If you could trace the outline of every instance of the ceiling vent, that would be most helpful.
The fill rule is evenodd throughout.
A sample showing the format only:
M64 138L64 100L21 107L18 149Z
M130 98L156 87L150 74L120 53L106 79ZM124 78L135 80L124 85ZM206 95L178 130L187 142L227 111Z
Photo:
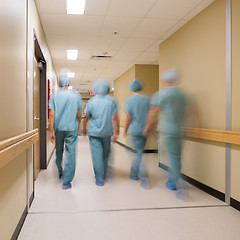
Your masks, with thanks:
M92 60L101 61L106 61L104 60L108 61L112 59L112 56L102 55L98 55L96 56L92 56Z

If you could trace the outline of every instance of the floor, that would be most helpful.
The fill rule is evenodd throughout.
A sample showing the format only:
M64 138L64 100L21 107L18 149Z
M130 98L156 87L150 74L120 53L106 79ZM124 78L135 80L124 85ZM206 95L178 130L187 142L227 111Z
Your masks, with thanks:
M240 240L240 212L228 206L223 202L188 184L188 197L180 199L176 197L176 192L168 190L165 185L168 176L166 172L158 167L158 154L145 154L144 158L150 178L151 184L151 189L144 189L140 187L140 181L131 180L128 176L133 153L117 144L113 144L112 149L111 163L113 167L113 176L101 187L95 185L88 140L88 138L80 136L77 148L77 167L72 189L62 190L61 185L54 162L55 155L49 165L48 169L41 171L35 185L35 197L18 239L23 240L66 240L103 240L153 240L157 239L166 240L224 240Z

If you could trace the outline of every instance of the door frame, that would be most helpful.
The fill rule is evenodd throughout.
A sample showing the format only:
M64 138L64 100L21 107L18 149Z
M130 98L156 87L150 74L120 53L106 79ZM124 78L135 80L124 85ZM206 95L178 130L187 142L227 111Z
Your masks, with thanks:
M46 111L47 103L47 92L46 69L47 65L43 54L38 40L35 31L34 33L34 54L37 61L42 64L42 66L40 70L40 133L39 131L40 137L39 135L40 143L40 169L46 169L47 167L47 116L47 109ZM34 120L34 115L33 117L33 122Z

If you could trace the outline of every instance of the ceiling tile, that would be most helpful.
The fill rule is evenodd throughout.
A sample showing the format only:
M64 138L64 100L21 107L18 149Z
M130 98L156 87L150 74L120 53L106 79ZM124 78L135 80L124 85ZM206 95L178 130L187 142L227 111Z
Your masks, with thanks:
M175 19L180 19L187 14L197 5L202 1L200 0L158 0L158 1L152 9L148 12L147 17L152 18L156 18Z
M138 57L141 53L142 52L130 52L126 51L128 52L120 51L122 52L118 52L114 58L115 61L121 61L125 60L128 61L132 61Z
M156 40L150 47L145 50L145 52L150 52L154 53L159 51L159 45L165 40L162 39L160 40Z
M135 29L140 22L141 19L137 18L131 18L113 17L106 17L103 24L101 31L101 35L104 36L109 36L113 37L115 36L114 32L117 32L117 36L120 37L129 37L130 35Z
M66 12L66 5L65 0L55 0L47 1L39 0L35 0L36 4L37 4L38 10L41 13L60 13L65 14Z
M89 65L89 60L84 60L86 61L82 60L79 60L79 59L75 61L67 61L68 66L70 66L75 69L79 68L80 69L86 69Z
M127 38L121 38L117 36L115 37L100 37L96 39L96 41L95 45L93 49L96 50L104 52L105 51L109 52L110 51L118 51L125 42L126 42Z
M67 22L67 15L65 14L40 14L41 21L44 29L44 31L47 36L50 35L68 35Z
M67 41L68 37L65 35L47 35L46 37L48 45L51 50L60 49L66 49L67 47Z
M135 38L132 38L128 39L126 43L125 43L121 49L121 51L143 51L147 48L151 46L155 41L154 39Z
M207 7L209 7L207 6L214 2L214 0L205 0L203 1L198 5L190 12L185 16L184 17L185 20L189 20L191 19Z
M139 56L136 60L138 63L141 62L141 64L150 64L148 63L157 61L158 63L159 56L158 52L154 53L144 53Z
M110 0L88 0L86 3L85 14L88 15L105 15L108 9L110 2Z
M62 60L66 59L66 51L62 49L54 50L53 48L51 51L51 55L53 59L64 59Z
M70 36L74 36L78 35L85 36L85 35L90 36L98 36L103 22L104 18L103 16L99 16L73 15L68 15L67 17L67 21L68 35Z
M187 21L185 20L180 20L180 21L165 33L162 37L162 39L166 39L178 30L185 24L186 24Z
M131 36L131 37L152 38L156 39L161 37L165 32L175 24L177 23L177 20L156 19L155 19L144 19Z
M84 36L79 36L73 37L70 35L69 34L67 41L67 48L70 49L78 49L80 51L88 51L92 50L95 44L97 39L96 37Z
M84 89L89 89L97 78L102 77L112 81L135 64L158 64L158 60L159 44L184 25L189 20L214 1L212 0L87 0L85 15L66 15L65 0L35 0L40 16L47 41L52 57L54 67L59 77L60 68L68 68L76 73L76 77L71 81L79 90ZM77 61L66 61L66 49L79 49L79 55ZM103 55L106 51L108 55L114 56L110 61L92 61L92 55ZM84 82L86 85L79 85ZM89 80L92 84L87 84Z
M87 60L87 61L91 60L92 55L92 51L80 51L78 55L78 60Z
M109 16L115 16L134 17L144 17L149 9L151 8L155 1L156 0L130 0L132 1L126 0L112 0L109 8L107 14Z

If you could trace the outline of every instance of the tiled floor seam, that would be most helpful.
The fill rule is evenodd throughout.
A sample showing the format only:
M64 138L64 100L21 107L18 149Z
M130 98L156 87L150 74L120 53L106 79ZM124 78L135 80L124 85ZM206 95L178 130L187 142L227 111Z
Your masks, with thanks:
M138 208L120 209L111 209L95 210L77 211L37 211L31 212L31 211L27 214L33 214L31 215L38 214L69 214L88 213L95 213L114 212L121 212L138 211L142 211L161 210L169 210L188 209L198 209L209 208L226 207L231 207L228 205L223 204L225 205L216 205L198 206L192 206L174 207L170 207L152 208Z

